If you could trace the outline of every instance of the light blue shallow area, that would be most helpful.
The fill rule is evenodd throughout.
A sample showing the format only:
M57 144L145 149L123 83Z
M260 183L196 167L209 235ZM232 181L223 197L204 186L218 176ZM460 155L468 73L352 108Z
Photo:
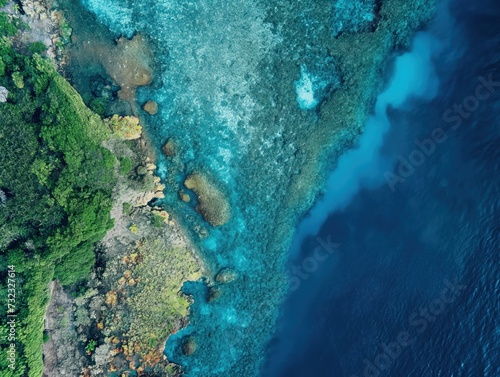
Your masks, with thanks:
M265 355L266 345L272 336L280 304L287 290L286 262L292 228L283 233L283 224L294 224L294 219L283 219L280 214L287 203L291 178L301 173L294 161L299 158L306 160L309 156L302 156L295 126L308 127L301 133L313 132L318 108L323 100L342 84L335 64L324 48L310 49L312 54L291 69L276 70L289 75L280 81L271 75L276 60L271 53L279 49L282 39L260 3L248 1L211 0L190 2L163 0L130 1L124 0L81 0L114 33L131 37L136 31L146 35L153 48L159 74L152 85L139 91L139 103L154 99L159 105L159 114L148 118L147 131L158 152L158 173L166 182L165 199L162 203L188 231L207 264L209 279L223 268L231 268L238 276L234 282L220 286L222 295L212 303L206 299L209 293L206 281L186 283L182 291L193 296L189 326L168 339L165 350L168 359L183 366L187 376L253 376L258 374ZM186 204L179 200L178 191L187 175L192 172L201 172L211 178L226 196L231 206L231 220L222 227L214 228L207 224L195 210L196 201ZM374 2L364 1L361 7L352 9L339 3L338 19L331 15L332 22L337 25L343 22L342 32L365 30L373 19ZM299 39L307 35L313 43L315 33L307 29L318 23L310 22L305 15L300 15L304 26L293 33L303 51L310 47ZM198 348L192 356L184 356L181 345L187 334L195 338ZM171 160L162 154L161 148L168 139L175 141L178 155ZM386 128L385 108L395 101L389 91L377 112ZM368 135L368 149L375 153L383 133L381 128L375 135ZM318 166L330 166L328 162L318 160ZM353 23L352 12L360 14Z

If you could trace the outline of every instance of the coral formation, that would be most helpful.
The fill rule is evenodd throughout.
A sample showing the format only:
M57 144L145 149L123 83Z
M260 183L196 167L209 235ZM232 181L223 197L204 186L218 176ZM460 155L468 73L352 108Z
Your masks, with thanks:
M184 182L185 187L193 191L197 195L199 203L196 208L196 209L208 223L215 227L226 224L230 218L230 207L227 198L221 190L205 175L198 173L193 173L187 177Z

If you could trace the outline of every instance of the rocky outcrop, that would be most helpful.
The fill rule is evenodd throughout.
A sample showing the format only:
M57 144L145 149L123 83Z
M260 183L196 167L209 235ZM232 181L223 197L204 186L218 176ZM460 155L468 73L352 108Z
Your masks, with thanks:
M79 337L74 319L76 315L73 311L73 298L56 282L50 283L51 300L46 312L45 325L46 336L48 339L43 346L44 362L43 377L78 376L85 362L85 357L78 351Z
M58 69L62 70L66 64L66 62L63 54L65 45L70 42L71 33L72 31L65 20L61 11L52 8L52 2L41 0L24 0L20 2L11 1L4 10L8 13L20 19L28 27L13 38L15 44L21 46L28 46L33 43L38 42L43 43L46 47L45 55L56 65Z
M0 87L0 103L5 103L7 100L9 92L8 91L5 87L1 86Z
M158 112L158 104L154 101L147 101L143 106L143 110L147 112L148 114L152 115L156 115Z
M216 275L215 280L219 283L225 284L233 282L237 278L237 274L232 270L228 268L224 268Z

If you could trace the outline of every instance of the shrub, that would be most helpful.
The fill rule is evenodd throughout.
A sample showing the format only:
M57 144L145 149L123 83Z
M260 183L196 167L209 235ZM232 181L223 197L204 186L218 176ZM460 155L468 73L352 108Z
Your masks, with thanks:
M0 12L0 37L3 36L9 36L7 37L13 36L16 34L20 26L19 20L16 18L11 18L8 14L4 12Z
M12 74L12 79L15 86L19 89L23 89L24 87L24 80L23 76L21 72L20 72L17 71Z
M129 216L131 215L133 210L133 206L129 203L123 203L122 206L122 213L127 216Z
M114 134L123 139L127 140L131 140L136 139L140 137L142 132L142 128L139 124L139 118L131 116L125 116L123 117L116 114L113 117L106 119L106 123L110 128Z
M85 348L87 354L90 354L94 352L96 348L97 344L97 341L92 339L93 340L90 340Z
M120 174L125 176L129 174L131 172L132 168L132 164L131 159L127 157L122 157L124 158L120 158L119 163L120 161L119 172Z
M155 227L161 227L163 226L165 222L165 218L157 214L153 213L152 212L151 220L151 224Z
M40 54L44 53L47 49L46 45L42 42L38 41L33 43L29 46L29 51L33 54L35 53Z

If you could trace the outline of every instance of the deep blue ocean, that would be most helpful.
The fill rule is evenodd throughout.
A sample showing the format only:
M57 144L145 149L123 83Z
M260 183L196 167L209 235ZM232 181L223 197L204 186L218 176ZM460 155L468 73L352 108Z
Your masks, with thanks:
M499 253L500 205L500 3L496 0L469 1L455 0L440 9L436 20L427 33L420 36L423 45L414 54L430 53L421 82L428 89L415 96L409 95L404 104L388 107L389 128L377 153L380 163L369 165L366 170L344 168L345 174L363 175L340 196L344 202L340 203L326 193L311 212L323 221L304 220L309 228L291 253L289 270L292 277L292 288L283 307L277 333L269 346L263 377L295 377L414 376L419 377L500 376L500 258ZM406 75L421 74L421 68Z

